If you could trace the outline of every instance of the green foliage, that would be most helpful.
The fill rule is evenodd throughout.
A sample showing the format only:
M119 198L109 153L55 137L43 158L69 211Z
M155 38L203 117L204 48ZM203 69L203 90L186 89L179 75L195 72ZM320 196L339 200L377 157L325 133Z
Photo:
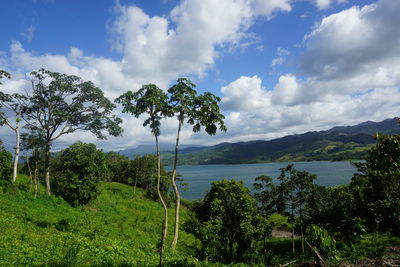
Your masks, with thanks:
M272 178L268 176L260 176L255 179L256 183L253 184L253 186L256 191L254 194L255 199L258 201L260 211L266 219L276 211L277 191L275 186L272 181Z
M158 264L157 248L162 212L159 208L159 204L145 198L145 192L139 188L134 196L132 187L116 183L101 183L101 194L87 206L74 208L60 198L40 195L36 198L30 193L20 191L15 195L0 193L0 266L30 266L34 265L47 266L154 266ZM170 261L172 267L177 262L196 262L194 256L199 243L193 236L181 231L181 245L173 256L166 253L166 267ZM190 216L186 210L182 210L182 219L184 223Z
M145 155L136 157L135 159L131 161L131 168L134 175L137 186L142 188L146 190L146 195L150 198L155 200L158 198L157 193L157 157L154 155ZM169 178L170 174L166 171L164 166L162 163L160 166L160 191L163 197L167 202L171 202L170 187L171 183ZM134 185L134 182L129 184Z
M56 72L52 72L41 68L38 72L31 72L32 82L32 94L24 103L21 110L23 118L26 123L25 127L29 130L28 139L33 139L41 141L36 143L43 147L45 156L44 164L46 185L47 194L51 195L50 182L50 152L51 146L60 136L78 131L89 131L97 137L101 139L105 139L107 135L102 131L106 130L110 135L117 136L122 133L122 129L119 125L123 121L112 113L115 107L115 105L105 97L101 89L97 87L90 81L83 81L78 76L62 74Z
M0 183L7 181L9 181L11 177L12 170L11 166L12 154L6 150L5 149L2 145L2 141L0 139Z
M337 257L336 242L329 234L326 230L316 225L310 225L306 230L306 238L311 245L317 248L319 252L324 258L331 259L336 259Z
M316 179L316 175L312 175L306 171L299 171L295 169L293 164L289 164L287 167L279 169L281 172L278 178L280 180L280 184L276 188L276 208L279 213L286 215L288 215L292 223L292 235L293 237L295 216L298 215L300 231L301 236L303 237L304 225L304 219L307 208L307 203L310 197L311 191L314 186L314 180ZM293 253L295 250L294 239L293 241Z
M291 226L288 220L288 217L282 215L277 213L270 215L267 220L268 224L270 224L274 229L288 231L290 230Z
M400 246L400 238L386 234L373 233L365 235L363 239L361 239L357 242L349 244L338 243L338 249L340 245L340 254L341 258L345 258L353 262L370 259L383 259L388 258L399 259L400 253L397 248Z
M3 70L0 69L0 85L2 84L1 81L2 78L5 78L10 79L11 77L11 75L7 72Z
M27 125L31 131L38 132L42 132L51 131L44 134L47 142L60 135L74 132L78 130L83 130L90 131L98 137L103 139L106 137L102 130L107 130L110 135L119 136L122 131L119 125L122 121L121 119L112 114L115 105L107 99L101 89L95 86L89 81L83 81L78 76L62 74L56 72L52 72L41 68L39 71L31 73L33 84L33 91L28 104L25 108L25 118L31 122ZM51 82L47 83L48 79Z
M370 150L365 162L356 164L358 168L359 173L355 174L350 185L356 201L357 207L355 214L365 219L368 227L371 230L389 231L400 235L400 135L387 136L376 134L377 144Z
M77 142L66 149L60 152L58 156L53 161L52 168L54 172L54 191L69 203L74 206L87 204L90 201L97 197L99 193L98 188L99 183L102 179L107 170L105 154L100 150L98 150L94 144L88 144Z
M182 125L185 119L187 119L187 123L193 126L193 131L198 133L203 125L207 133L211 135L215 134L218 128L222 131L226 131L227 129L223 120L225 117L221 114L218 103L220 102L220 98L209 92L207 92L202 95L197 96L196 90L194 89L196 85L186 78L180 78L175 85L168 89L168 93L170 93L170 97L169 101L171 114L175 114Z
M125 93L116 99L115 98L115 102L122 104L123 108L122 112L131 114L138 118L141 114L148 113L149 117L144 121L143 126L149 125L154 136L160 136L160 128L161 122L159 121L165 117L165 116L169 116L171 111L170 110L167 103L167 95L159 88L153 84L145 84L136 92L129 91Z
M354 197L354 193L348 185L342 185L328 188L321 186L314 186L312 189L307 202L306 211L306 225L316 224L326 229L335 235L336 238L345 240L347 242L354 242L361 238L366 232L364 220L357 216L359 205Z
M204 256L214 261L231 262L243 259L244 254L252 249L256 239L259 239L265 235L264 230L265 221L258 213L255 199L249 194L249 190L241 182L222 180L213 182L210 190L206 195L203 201L199 203L195 209L197 219L191 222L189 227L202 242Z
M155 200L158 198L156 184L157 186L157 157L154 155L148 155L138 156L132 160L115 152L105 153L107 168L104 179L111 182L118 182L144 189L146 192L146 196ZM160 175L161 173L160 186L160 190L164 198L169 204L173 199L172 193L170 190L170 178L169 180L170 173L166 171L165 167L161 163Z
M104 175L104 179L105 181L114 182L118 182L127 184L131 184L132 178L133 177L130 164L130 160L126 157L116 152L106 152L105 155L107 167L107 171Z

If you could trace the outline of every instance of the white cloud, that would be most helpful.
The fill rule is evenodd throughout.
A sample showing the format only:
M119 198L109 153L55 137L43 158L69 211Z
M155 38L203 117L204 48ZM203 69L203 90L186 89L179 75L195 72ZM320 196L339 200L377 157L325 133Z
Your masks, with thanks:
M285 56L290 55L290 51L281 47L279 47L278 46L277 51L278 56Z
M265 91L261 84L262 82L258 76L248 77L243 76L228 85L221 88L221 91L224 96L222 99L222 107L224 110L237 111L249 111L256 110L263 107L266 103L265 102L269 93Z
M256 15L261 15L265 16L270 19L271 18L272 18L276 11L281 11L290 12L292 9L291 4L291 0L267 0L269 1L261 0L251 0L250 2L252 3L254 11Z
M277 49L277 53L278 57L272 59L271 63L271 67L284 64L286 61L286 56L290 55L290 51L286 49L279 47Z
M137 6L116 5L117 17L108 27L112 36L112 47L122 54L122 59L118 61L100 57L87 56L83 51L76 47L72 47L68 55L54 54L38 54L28 51L17 41L11 42L9 56L0 56L0 62L14 71L12 76L22 78L6 85L14 91L22 89L27 84L21 83L30 71L44 68L63 73L77 75L86 80L90 80L103 89L108 97L114 98L127 90L136 90L144 83L155 83L165 89L169 83L180 76L193 74L201 77L210 68L215 64L215 60L225 51L255 44L256 39L248 30L258 15L270 20L278 11L289 12L291 8L289 0L275 0L271 1L255 0L223 0L219 1L209 0L184 0L166 16L150 16ZM152 142L152 137L149 132L141 126L141 120L134 120L126 116L124 124L124 138L113 140L112 146L119 147L124 146L130 146L147 141ZM86 141L95 142L94 137L89 134L78 133L63 137L59 143L66 143L79 139ZM167 121L163 128L165 138L171 141L175 133L171 125L176 125L171 121ZM192 134L191 129L184 129L183 136L191 138ZM30 28L27 38L33 36L34 28Z
M338 4L346 3L348 1L346 0L335 0L337 1L333 0L314 0L315 3L319 10L320 9L325 9L329 8L332 4L336 2Z
M257 77L241 77L221 89L224 106L230 107L233 111L227 115L228 128L234 132L228 137L235 141L244 140L265 139L312 130L324 130L336 125L350 125L369 120L379 121L391 117L399 116L400 96L400 32L399 1L381 0L374 4L362 7L354 7L324 18L310 34L306 35L304 42L306 50L299 62L304 75L300 80L293 74L282 75L272 90L268 90L263 87L261 79ZM244 126L244 122L252 128Z
M271 64L272 67L279 65L281 65L285 63L286 61L287 60L283 57L280 57L272 59Z
M351 125L369 120L379 121L388 118L398 116L398 107L400 103L400 89L391 87L373 89L356 96L350 94L334 95L329 95L315 99L302 99L302 93L313 85L307 81L298 81L295 76L289 74L280 77L279 81L273 90L267 90L262 87L260 77L241 77L222 89L224 107L235 108L227 116L226 122L229 130L224 136L225 140L238 141L275 138L290 134L306 132L312 130L324 130L337 125Z
M120 17L111 25L111 29L114 34L113 46L124 53L123 64L123 73L138 73L146 79L154 78L158 81L169 81L184 73L192 73L201 75L215 63L215 59L219 56L220 50L239 46L243 48L243 44L255 44L251 41L242 42L251 37L247 32L256 16L265 16L269 18L278 11L290 11L290 5L288 0L261 1L257 0L222 0L218 1L210 0L195 0L189 1L185 0L173 9L168 17L149 16L136 6L119 6ZM176 27L171 26L172 21Z
M399 80L399 76L398 66L400 62L400 28L396 25L400 25L400 18L397 13L400 9L400 1L382 0L374 4L366 6L362 8L356 7L351 8L325 18L321 22L314 30L311 34L307 35L305 39L306 51L300 63L303 71L306 75L316 77L320 80L324 79L328 80L337 79L355 79L358 75L361 78L368 78L369 81L378 80L377 84L384 82L386 86L396 85Z
M32 25L30 25L25 31L21 33L22 36L26 38L29 42L32 41L32 40L34 36L34 32L36 31L36 27Z

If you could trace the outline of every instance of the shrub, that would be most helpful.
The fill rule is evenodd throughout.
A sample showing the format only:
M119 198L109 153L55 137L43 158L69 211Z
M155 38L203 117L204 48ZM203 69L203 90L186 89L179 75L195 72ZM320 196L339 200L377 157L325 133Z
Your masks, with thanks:
M337 257L336 242L329 234L326 230L316 225L312 225L307 228L306 233L306 238L311 244L312 245L317 248L322 255L330 259L334 259Z
M5 181L9 180L11 176L12 170L11 166L12 154L3 148L1 140L0 142L0 181Z
M100 150L98 150L94 144L87 144L79 142L72 145L60 153L53 161L54 185L55 193L59 195L69 203L74 206L87 204L91 200L97 197L99 193L98 185L106 170L105 154Z

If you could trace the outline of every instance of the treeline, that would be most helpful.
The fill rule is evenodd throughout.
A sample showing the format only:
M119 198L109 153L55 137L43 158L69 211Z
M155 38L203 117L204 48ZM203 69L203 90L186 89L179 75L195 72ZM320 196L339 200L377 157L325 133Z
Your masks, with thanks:
M93 144L78 142L65 149L56 153L51 153L51 161L50 170L53 175L52 183L53 192L57 195L61 197L73 206L85 205L96 198L99 193L99 183L104 181L109 182L117 182L144 189L147 197L154 200L157 200L156 178L157 160L155 155L149 155L139 156L132 160L115 152L104 152L98 148ZM26 174L30 179L30 187L24 189L32 192L36 195L46 193L38 191L40 190L39 184L44 184L44 172L42 151L26 158L20 169L19 173ZM7 178L11 176L12 170L11 164L12 154L0 146L0 175L2 184L10 182ZM165 167L161 164L161 191L168 203L172 203L173 199L173 195L171 191L170 177L171 172L166 171ZM185 183L180 183L183 188Z

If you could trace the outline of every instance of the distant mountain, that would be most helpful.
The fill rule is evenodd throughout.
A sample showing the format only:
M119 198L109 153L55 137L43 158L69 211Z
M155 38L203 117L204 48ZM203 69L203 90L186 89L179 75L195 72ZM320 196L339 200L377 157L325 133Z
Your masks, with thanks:
M245 142L231 143L223 143L208 147L190 147L182 148L180 152L179 163L192 165L203 164L230 164L253 163L280 161L301 161L324 160L339 160L362 159L364 158L368 150L375 142L374 135L378 132L385 134L400 134L400 127L396 119L388 119L381 122L373 122L369 121L353 126L345 126L335 127L329 130L316 132L316 131L296 135L292 135L267 141L261 140ZM173 159L173 152L162 152L162 159L165 164L170 165Z
M156 151L155 144L151 144L153 145L139 145L138 147L129 149L121 150L118 153L122 155L126 156L132 159L136 157L137 156L141 156L147 154L155 154ZM160 143L160 150L165 151L173 151L175 148L175 144L165 143ZM189 151L190 152L194 152L202 148L199 146L200 147L185 145L179 145L180 149Z

